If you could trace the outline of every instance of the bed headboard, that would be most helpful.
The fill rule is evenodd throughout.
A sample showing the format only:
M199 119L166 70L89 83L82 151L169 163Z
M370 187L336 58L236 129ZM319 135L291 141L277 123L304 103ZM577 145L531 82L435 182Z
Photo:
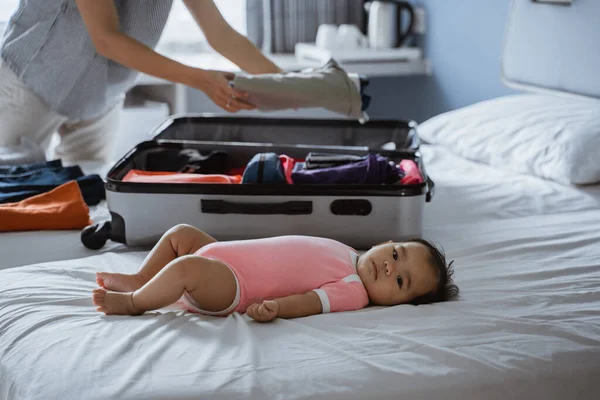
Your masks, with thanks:
M512 0L505 36L502 70L502 79L507 86L520 89L570 95L600 98L600 0Z

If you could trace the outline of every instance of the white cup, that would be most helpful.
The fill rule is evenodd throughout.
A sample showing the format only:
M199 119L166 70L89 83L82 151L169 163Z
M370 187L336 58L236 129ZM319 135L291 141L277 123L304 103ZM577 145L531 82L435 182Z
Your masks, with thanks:
M324 49L331 50L335 48L338 34L338 29L336 25L324 24L319 26L316 39L316 47Z
M360 30L357 25L353 25L345 24L340 26L337 32L336 48L340 49L349 50L368 48L368 39Z

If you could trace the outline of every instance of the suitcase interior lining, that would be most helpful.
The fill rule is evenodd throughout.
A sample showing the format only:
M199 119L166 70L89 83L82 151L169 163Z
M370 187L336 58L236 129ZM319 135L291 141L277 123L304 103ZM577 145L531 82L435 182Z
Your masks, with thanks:
M195 141L274 143L292 145L301 143L311 145L352 146L365 146L376 150L388 143L394 143L396 149L417 150L420 144L416 130L416 124L400 121L373 121L363 125L355 121L325 120L306 120L250 118L226 118L218 117L206 118L187 117L170 120L157 130L155 139Z

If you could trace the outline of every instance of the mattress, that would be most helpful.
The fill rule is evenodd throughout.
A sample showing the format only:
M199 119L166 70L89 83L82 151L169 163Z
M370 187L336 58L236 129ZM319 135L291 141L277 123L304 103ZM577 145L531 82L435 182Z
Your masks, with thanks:
M241 314L220 318L188 314L175 306L138 317L105 316L94 311L90 296L96 270L134 272L146 253L106 253L81 259L45 263L0 271L0 399L316 399L380 399L399 398L422 399L533 399L596 398L600 390L600 234L599 187L572 188L525 176L516 176L461 159L440 148L425 146L423 150L430 175L436 180L436 195L426 209L425 236L442 245L456 267L456 282L462 291L459 301L423 306L374 307L354 312L329 314L260 324Z

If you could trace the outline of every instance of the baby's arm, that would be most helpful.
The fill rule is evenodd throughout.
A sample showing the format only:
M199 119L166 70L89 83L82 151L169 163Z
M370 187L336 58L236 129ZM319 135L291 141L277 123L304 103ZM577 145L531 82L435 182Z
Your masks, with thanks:
M271 321L277 317L286 319L304 317L322 313L322 307L321 301L315 292L309 292L304 294L288 296L268 301L264 301L260 304L254 304L248 307L246 314L257 321L266 322Z

